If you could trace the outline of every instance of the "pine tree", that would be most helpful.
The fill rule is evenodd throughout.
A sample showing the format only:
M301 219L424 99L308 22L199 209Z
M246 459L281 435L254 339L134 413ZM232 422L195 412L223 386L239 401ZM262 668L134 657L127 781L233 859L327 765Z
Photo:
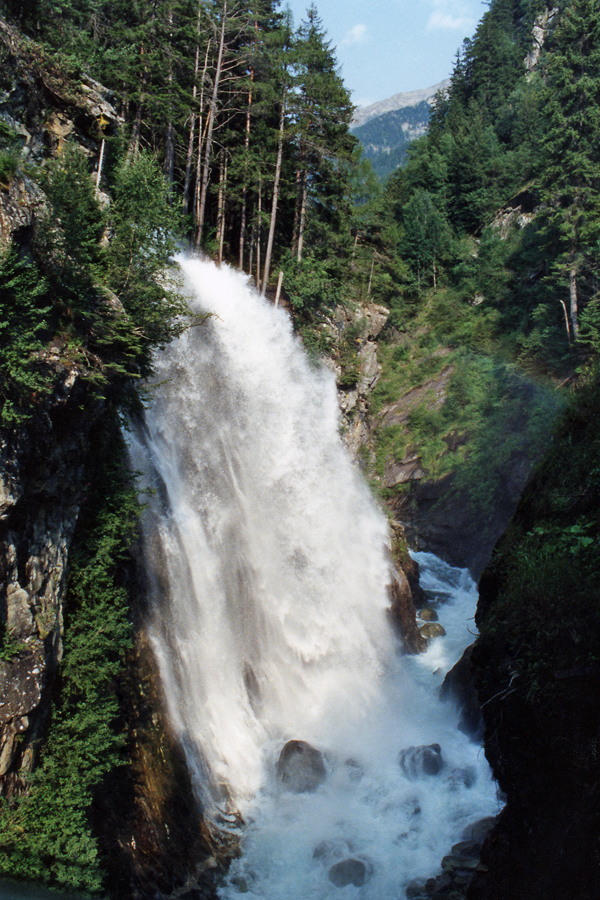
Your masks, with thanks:
M546 115L548 123L542 184L544 200L546 205L545 227L546 249L554 256L553 275L565 289L565 299L560 298L562 304L569 298L569 314L566 320L570 338L577 339L579 326L580 285L598 260L597 246L600 235L600 4L595 0L573 0L561 14L553 39L547 65Z
M297 189L293 249L297 259L301 261L307 232L314 249L321 242L327 243L326 229L331 237L342 229L344 217L347 213L349 168L355 141L349 130L353 109L349 94L337 70L337 61L323 29L314 4L307 10L307 20L300 25L296 53L297 76L293 110L295 143L297 157L296 180ZM313 217L312 229L309 218L311 211L318 214ZM325 227L317 227L317 221Z

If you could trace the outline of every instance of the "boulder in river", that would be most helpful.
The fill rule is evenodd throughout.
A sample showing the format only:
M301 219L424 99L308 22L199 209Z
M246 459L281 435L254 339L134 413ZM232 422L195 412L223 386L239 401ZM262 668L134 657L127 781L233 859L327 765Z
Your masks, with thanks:
M477 775L475 768L471 766L455 766L446 774L444 779L451 789L456 790L462 787L470 788L476 783Z
M443 759L440 745L436 743L430 745L412 746L401 750L398 757L398 760L402 770L407 777L412 778L417 778L424 775L437 775L443 767Z
M348 858L332 865L329 871L329 880L337 887L341 888L351 885L358 887L363 886L368 880L372 873L372 868L368 861L357 858Z
M346 856L351 850L348 844L345 840L325 839L318 844L313 853L313 858L327 865L339 860Z
M434 608L429 606L430 607L424 607L419 610L418 614L419 618L426 622L434 622L438 620L438 613Z
M363 778L364 772L362 765L356 760L352 758L345 759L344 766L345 770L350 781L357 782Z
M473 678L471 658L475 644L471 644L465 650L461 658L446 675L440 690L440 699L444 700L453 699L458 706L460 713L458 728L474 740L481 742L483 734L483 719L478 694Z
M326 771L322 755L320 751L307 742L299 740L290 740L283 746L276 768L276 776L288 790L299 793L315 791L326 778Z
M446 635L446 632L442 625L438 622L427 622L421 626L420 625L419 631L422 637L426 639L431 639L437 637L442 637Z

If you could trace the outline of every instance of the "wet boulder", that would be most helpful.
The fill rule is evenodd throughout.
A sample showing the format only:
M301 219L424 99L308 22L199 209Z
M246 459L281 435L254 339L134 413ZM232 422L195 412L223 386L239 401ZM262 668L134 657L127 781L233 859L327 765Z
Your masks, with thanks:
M470 841L476 841L482 843L488 834L498 821L498 816L488 816L471 823L464 828L462 834L463 840Z
M348 858L332 865L328 874L329 879L336 887L343 888L349 885L353 885L357 887L363 886L369 879L372 873L372 867L368 861L360 858Z
M418 613L419 618L425 622L436 622L438 619L438 614L436 610L432 607L423 607Z
M289 790L298 793L315 791L326 778L326 770L321 752L307 742L298 740L290 740L284 745L277 763L276 774L279 781Z
M422 637L426 639L431 639L437 637L442 637L446 635L446 632L442 625L438 622L430 621L419 627L419 631Z
M424 775L429 776L437 775L443 767L443 759L440 745L436 743L429 745L411 746L400 751L398 758L399 763L402 770L405 775L410 778L417 778Z
M358 782L364 777L364 771L362 765L356 760L352 758L349 758L344 761L344 766L348 779L353 782Z
M352 850L344 839L332 840L327 839L320 842L313 851L313 858L327 865L339 860L346 856Z
M440 690L440 700L454 700L458 707L460 714L458 728L474 740L479 742L483 735L483 719L477 690L474 683L471 659L475 644L471 644L464 652L461 658L446 675Z
M444 779L452 790L457 790L463 787L470 788L476 783L477 775L475 768L471 766L466 766L462 767L458 766L449 770Z

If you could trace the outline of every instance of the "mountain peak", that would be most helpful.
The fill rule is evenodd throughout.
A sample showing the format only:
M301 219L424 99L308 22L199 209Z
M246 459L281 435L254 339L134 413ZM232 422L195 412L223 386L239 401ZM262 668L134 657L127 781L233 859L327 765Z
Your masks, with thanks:
M385 113L408 107L416 106L424 101L430 102L437 92L448 88L451 80L447 79L431 87L419 90L396 94L389 98L363 107L357 107L351 125L353 129L365 124L372 119Z

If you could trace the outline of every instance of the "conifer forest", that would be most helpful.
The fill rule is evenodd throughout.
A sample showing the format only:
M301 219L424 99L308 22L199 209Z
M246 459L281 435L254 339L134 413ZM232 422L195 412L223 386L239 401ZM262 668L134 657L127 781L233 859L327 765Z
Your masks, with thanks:
M491 0L474 33L457 51L449 88L435 95L427 133L410 143L405 162L382 181L350 130L355 107L315 4L298 23L278 0L0 0L0 877L118 900L223 898L228 868L239 855L239 834L193 801L194 776L163 708L158 667L147 632L149 577L140 572L140 519L148 502L128 461L128 429L139 422L156 391L157 354L182 337L203 333L218 314L193 311L174 260L181 253L240 271L258 294L286 309L312 369L333 371L341 410L339 431L391 528L391 552L411 595L399 630L408 655L424 650L414 615L425 603L408 550L432 551L478 580L477 636L468 663L470 689L477 698L478 732L503 804L463 884L429 872L388 900L450 896L469 900L595 900L600 894L600 462L600 0ZM243 676L251 695L253 670Z

